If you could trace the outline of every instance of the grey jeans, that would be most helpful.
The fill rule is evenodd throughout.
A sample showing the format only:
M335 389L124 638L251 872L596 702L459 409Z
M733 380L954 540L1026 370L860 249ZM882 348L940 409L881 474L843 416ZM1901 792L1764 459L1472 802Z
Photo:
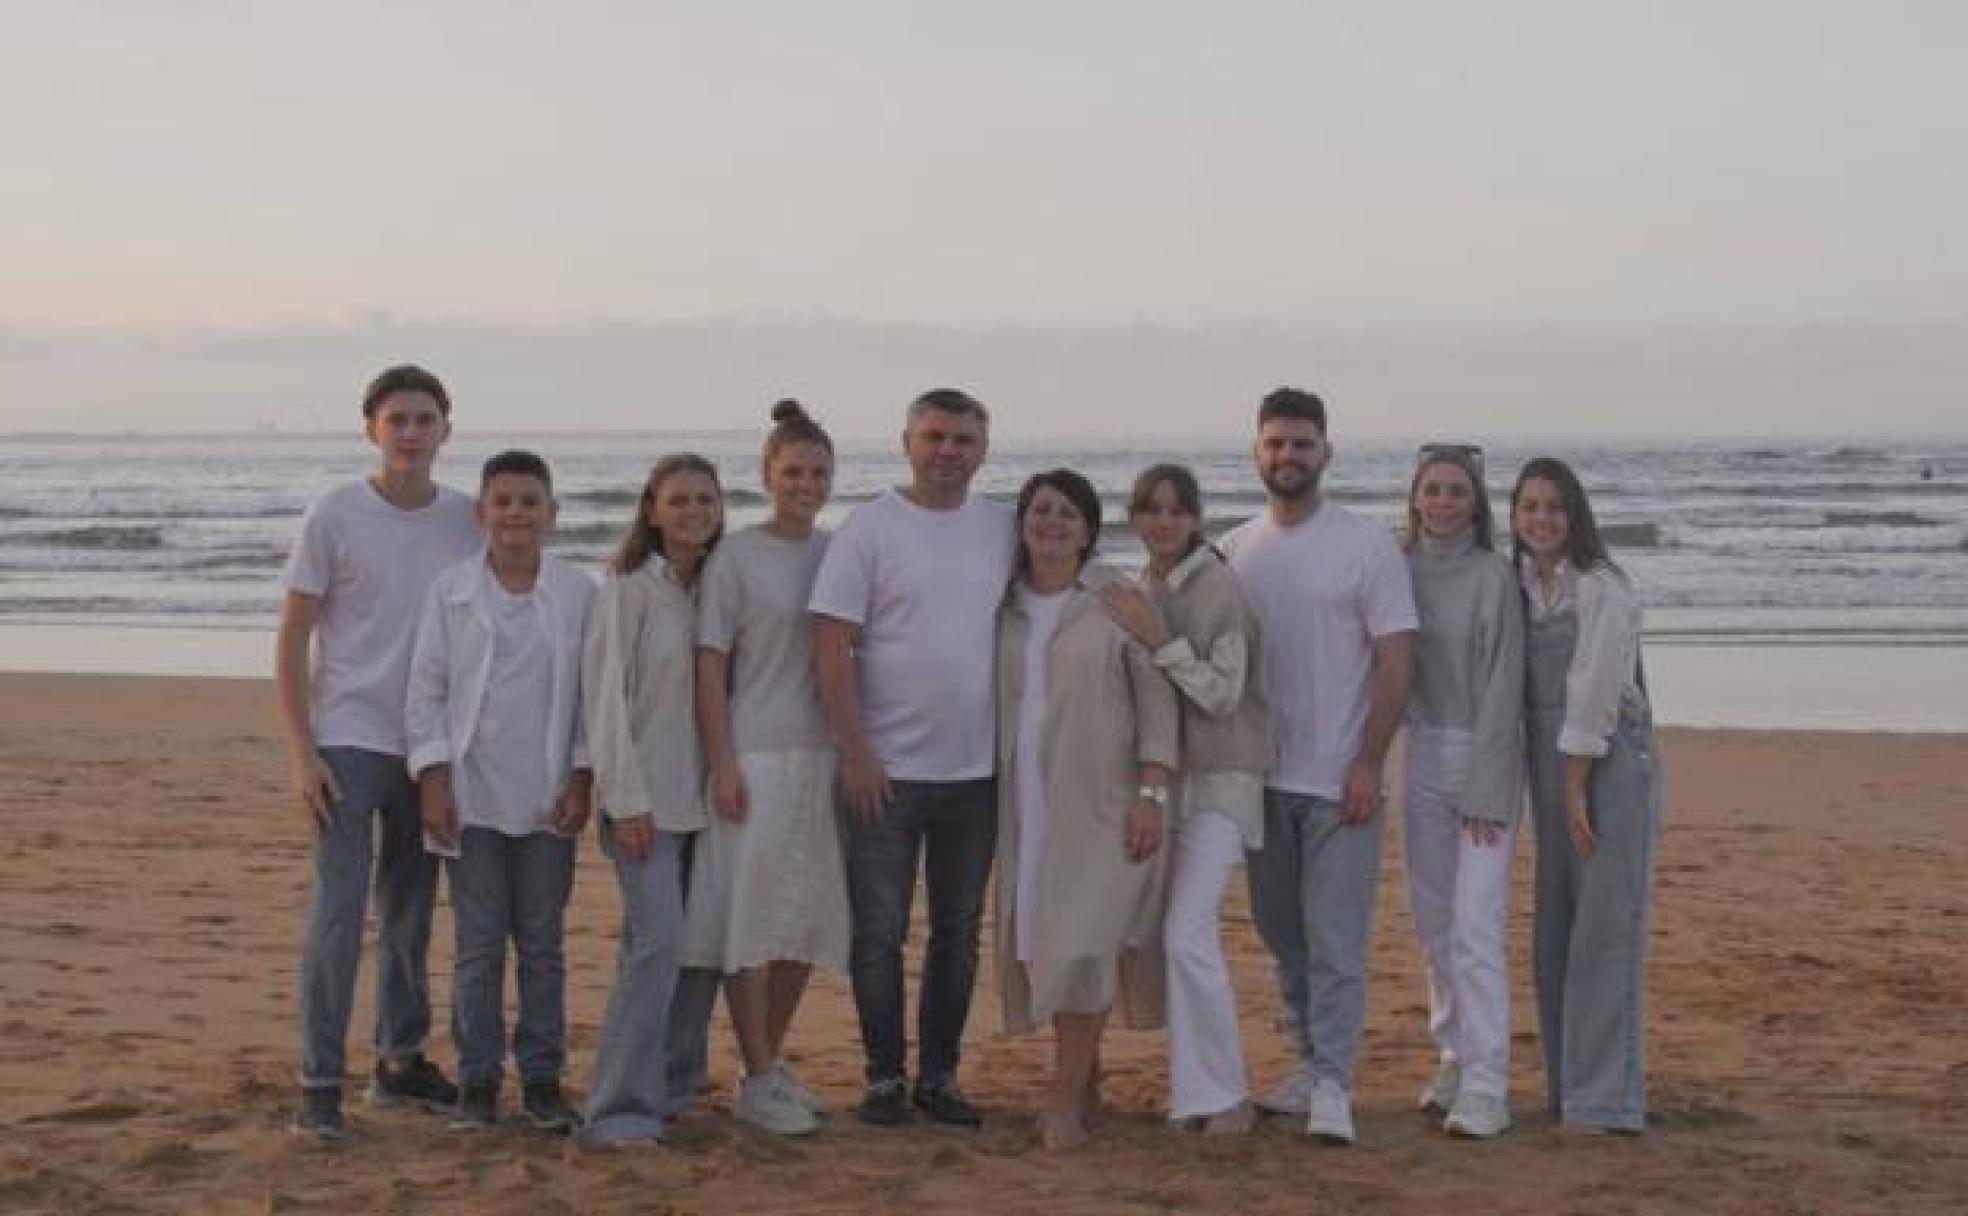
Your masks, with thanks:
M1366 965L1381 846L1382 820L1379 810L1361 824L1343 823L1337 801L1268 788L1265 792L1264 847L1247 855L1247 874L1253 915L1261 936L1274 957L1285 1017L1301 1059L1316 1080L1329 1081L1350 1092L1354 1064L1364 1027Z
M1607 756L1595 761L1587 793L1595 841L1591 855L1580 857L1569 840L1564 799L1564 758L1555 747L1563 708L1531 715L1530 790L1537 843L1533 967L1550 1105L1569 1123L1633 1131L1643 1130L1645 1119L1644 1048L1644 978L1651 903L1649 892L1654 846L1660 828L1663 787L1648 720L1624 711Z
M614 863L622 904L617 976L606 1006L582 1136L590 1145L661 1138L666 1120L686 1102L694 1085L681 1075L701 1068L700 1048L691 1041L690 1017L674 1017L674 1004L678 995L686 865L690 836L660 831L650 855L636 862L614 850L609 826L604 819L599 828L605 852Z
M517 966L518 1012L512 1046L520 1077L526 1082L557 1080L565 1066L563 914L573 887L576 840L547 831L514 837L481 827L464 827L460 837L460 856L447 863L456 934L452 1027L461 1084L497 1084L504 1065L503 993L507 942L511 941Z
M417 794L401 756L353 748L324 748L319 751L343 794L330 808L328 825L315 835L311 889L304 916L299 988L302 1046L301 1077L304 1088L340 1087L346 1071L346 1045L372 877L379 921L374 1043L377 1056L392 1063L413 1058L424 1051L430 1024L427 956L437 878L436 860L423 849Z

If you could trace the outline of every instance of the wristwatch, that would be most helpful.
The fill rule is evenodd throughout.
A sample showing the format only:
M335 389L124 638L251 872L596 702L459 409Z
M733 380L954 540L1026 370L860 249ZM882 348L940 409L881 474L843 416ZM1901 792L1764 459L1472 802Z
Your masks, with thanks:
M1136 796L1138 800L1149 802L1161 808L1166 809L1169 803L1170 794L1167 786L1143 784L1137 790Z

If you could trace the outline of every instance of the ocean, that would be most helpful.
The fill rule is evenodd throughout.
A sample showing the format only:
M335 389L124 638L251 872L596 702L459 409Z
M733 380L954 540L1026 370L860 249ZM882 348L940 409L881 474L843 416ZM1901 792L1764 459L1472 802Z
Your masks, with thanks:
M1646 603L1651 660L1716 683L1714 655L1752 679L1730 695L1766 710L1691 717L1710 725L1889 725L1904 729L1968 729L1968 441L1770 442L1603 443L1548 448L1580 470L1617 560L1630 572ZM279 572L306 504L328 487L367 471L373 455L357 435L252 434L217 436L0 436L0 669L42 669L59 660L78 668L154 671L238 666L213 657L242 635L261 645L279 604ZM462 435L440 461L439 478L469 489L483 457L506 446L532 447L553 463L562 510L554 550L596 570L621 533L650 462L665 451L697 450L721 468L734 528L762 517L755 432ZM1140 559L1121 510L1127 486L1144 465L1169 458L1190 464L1202 481L1211 530L1220 531L1260 509L1261 493L1241 444L1173 451L1119 442L1096 447L1007 447L994 452L979 479L982 492L1008 498L1031 471L1065 464L1089 476L1106 498L1102 553L1123 565ZM1412 444L1344 445L1325 479L1329 497L1394 526L1412 467ZM1752 674L1826 664L1851 669L1869 688L1857 713L1795 706L1792 684ZM842 449L827 524L906 474L898 452ZM1487 452L1488 483L1499 510L1528 447L1501 445ZM1842 676L1822 696L1851 700ZM1900 701L1921 702L1910 719Z

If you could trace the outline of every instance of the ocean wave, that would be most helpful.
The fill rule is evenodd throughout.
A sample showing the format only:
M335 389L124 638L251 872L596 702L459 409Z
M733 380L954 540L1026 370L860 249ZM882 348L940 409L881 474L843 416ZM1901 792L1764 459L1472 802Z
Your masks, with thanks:
M564 495L565 502L604 507L632 507L641 500L641 487L629 488L612 488L572 491ZM727 507L757 506L766 504L766 497L760 492L743 488L729 488L723 493Z
M160 525L118 524L0 534L0 546L140 552L158 550L165 547L164 528Z

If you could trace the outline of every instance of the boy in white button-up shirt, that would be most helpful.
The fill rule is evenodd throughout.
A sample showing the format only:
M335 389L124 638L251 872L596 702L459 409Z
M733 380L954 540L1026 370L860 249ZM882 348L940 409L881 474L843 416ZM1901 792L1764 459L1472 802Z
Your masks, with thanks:
M448 568L434 585L417 632L406 707L411 771L418 779L427 848L447 858L457 934L452 1021L462 1087L452 1126L466 1130L495 1123L504 1058L503 975L508 938L517 957L519 1018L514 1044L527 1118L544 1130L569 1131L579 1119L559 1087L565 1060L563 913L572 888L577 835L589 816L592 777L581 741L578 710L582 635L593 582L574 567L542 552L556 513L548 466L531 452L509 451L492 457L484 467L476 514L487 541L484 553Z

